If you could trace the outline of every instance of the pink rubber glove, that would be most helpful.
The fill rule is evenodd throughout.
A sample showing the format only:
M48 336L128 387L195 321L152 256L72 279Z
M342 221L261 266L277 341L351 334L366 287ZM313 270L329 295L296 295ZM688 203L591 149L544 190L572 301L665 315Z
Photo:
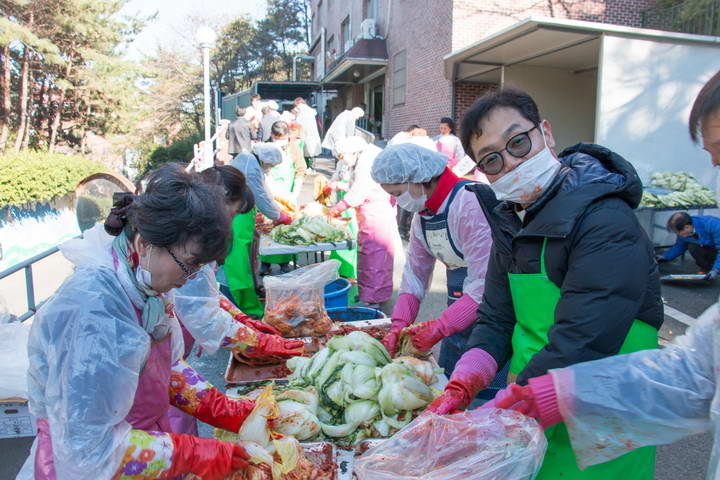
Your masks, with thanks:
M402 330L413 323L419 310L420 302L413 294L403 293L399 295L391 316L392 320L391 329L389 333L382 339L382 343L386 348L391 357L395 356L397 352L397 346Z
M529 379L527 386L512 384L505 389L499 391L492 405L486 404L479 408L487 408L492 407L504 409L512 409L538 420L542 428L547 428L563 421L558 405L555 387L552 376L548 374L543 376Z
M333 217L337 217L339 216L346 210L350 207L348 203L343 200L342 200L335 205L329 209L329 215Z
M468 406L479 392L487 387L494 377L497 371L497 364L493 357L482 349L474 348L465 353L457 363L450 380L445 389L443 394L432 402L427 410L442 415L462 410Z
M445 310L440 318L413 326L407 332L411 337L414 347L421 351L428 351L439 341L463 330L473 323L477 317L476 313L478 304L469 295L465 294Z
M273 222L276 225L282 224L286 225L290 225L291 224L293 220L292 219L288 214L281 210L280 213L279 218Z

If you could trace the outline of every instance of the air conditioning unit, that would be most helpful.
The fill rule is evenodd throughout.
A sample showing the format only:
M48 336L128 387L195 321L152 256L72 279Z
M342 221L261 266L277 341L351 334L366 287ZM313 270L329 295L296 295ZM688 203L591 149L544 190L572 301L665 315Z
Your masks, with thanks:
M376 37L376 26L375 19L369 18L363 21L360 26L360 38L365 39L372 39Z

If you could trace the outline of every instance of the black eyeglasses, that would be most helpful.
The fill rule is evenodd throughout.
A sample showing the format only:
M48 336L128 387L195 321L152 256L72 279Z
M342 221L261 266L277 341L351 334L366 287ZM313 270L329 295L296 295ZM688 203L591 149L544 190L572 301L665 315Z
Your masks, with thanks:
M184 263L178 259L174 253L169 249L171 248L166 248L166 249L174 261L184 273L186 277L190 279L194 278L197 273L202 267L204 265L200 265L193 267L189 267Z
M484 156L476 163L479 169L484 173L490 175L497 175L502 171L505 161L502 152L506 151L515 158L521 158L527 155L532 150L532 142L529 134L539 126L537 124L530 129L524 132L518 134L509 139L504 149L498 152L492 152Z

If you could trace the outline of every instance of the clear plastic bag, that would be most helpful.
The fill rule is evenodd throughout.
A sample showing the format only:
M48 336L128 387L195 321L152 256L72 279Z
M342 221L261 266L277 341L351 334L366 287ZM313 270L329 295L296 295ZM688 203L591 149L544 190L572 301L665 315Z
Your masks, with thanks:
M477 409L452 415L440 416L433 414L422 415L395 435L367 451L354 461L354 472L360 480L463 480L470 478L477 480L513 480L532 479L541 466L547 445L545 435L536 421L514 411L495 409Z
M338 278L339 260L329 260L322 263L306 266L289 273L277 276L266 276L263 281L266 293L266 304L264 320L279 330L284 337L319 336L328 333L332 327L332 322L328 316L324 306L324 286Z

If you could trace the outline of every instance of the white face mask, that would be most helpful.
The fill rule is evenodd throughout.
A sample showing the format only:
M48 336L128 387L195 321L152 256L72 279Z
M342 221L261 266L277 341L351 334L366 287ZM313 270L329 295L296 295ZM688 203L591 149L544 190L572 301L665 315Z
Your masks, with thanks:
M157 294L154 290L151 285L152 277L151 272L143 267L141 262L137 267L135 273L136 279L141 290L143 290L145 294L150 295ZM150 250L148 256L148 266L149 268L152 252L152 246L150 246Z
M411 195L409 189L410 185L408 182L408 190L397 197L397 202L400 207L410 212L416 213L421 211L425 209L425 204L427 200L427 196L424 192L420 198L416 198Z
M543 139L545 146L542 150L490 185L498 200L503 200L525 205L529 205L537 199L550 184L561 166L548 147L543 132Z

